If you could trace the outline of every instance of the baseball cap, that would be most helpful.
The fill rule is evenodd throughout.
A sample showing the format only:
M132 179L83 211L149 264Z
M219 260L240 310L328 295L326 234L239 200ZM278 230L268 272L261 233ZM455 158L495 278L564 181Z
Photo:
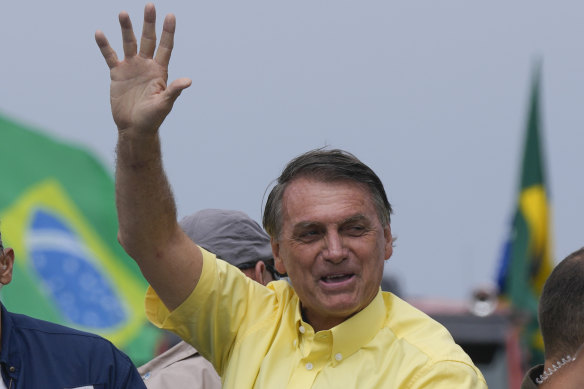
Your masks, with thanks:
M268 261L273 259L269 236L264 231L257 222L241 211L218 209L204 209L182 219L179 223L184 232L196 243L201 247L233 265L239 267L245 264L254 263L259 260Z

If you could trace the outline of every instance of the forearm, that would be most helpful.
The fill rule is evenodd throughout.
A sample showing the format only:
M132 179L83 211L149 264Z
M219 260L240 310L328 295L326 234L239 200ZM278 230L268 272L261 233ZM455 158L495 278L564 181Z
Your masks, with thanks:
M116 174L116 199L119 223L119 240L126 251L138 264L144 276L156 291L169 310L173 310L182 303L192 291L199 279L202 268L202 257L198 248L181 230L176 219L176 209L172 192L162 165L159 135L133 137L125 134L120 134L117 149Z
M120 242L129 255L139 262L153 260L156 255L157 248L163 247L170 241L177 227L175 202L162 165L160 142L157 134L133 136L129 131L120 132L117 148L116 173L116 201L119 223L119 238Z

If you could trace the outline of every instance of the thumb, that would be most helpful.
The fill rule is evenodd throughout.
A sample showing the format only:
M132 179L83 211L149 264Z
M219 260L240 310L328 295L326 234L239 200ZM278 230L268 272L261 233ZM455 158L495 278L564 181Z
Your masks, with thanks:
M188 88L192 84L192 80L188 78L180 78L173 81L167 88L165 92L167 98L174 102L178 97L184 89Z

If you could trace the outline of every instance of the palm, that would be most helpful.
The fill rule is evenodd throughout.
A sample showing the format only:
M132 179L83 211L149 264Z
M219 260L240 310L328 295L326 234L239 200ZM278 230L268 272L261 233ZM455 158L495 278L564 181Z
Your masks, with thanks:
M123 61L119 61L115 52L101 31L96 32L96 41L110 69L111 82L110 93L111 105L114 121L120 131L156 132L182 90L191 85L189 79L179 79L167 86L168 70L168 65L173 46L175 25L174 16L168 15L165 19L159 47L154 57L154 52L156 48L155 23L155 10L153 4L148 4L145 9L144 16L144 25L139 52L129 16L124 11L120 15L120 23L122 30L124 53L125 57Z
M146 59L136 56L121 63L111 71L111 78L110 95L112 112L116 125L121 129L133 127L143 129L154 126L158 127L171 108L162 94L166 90L167 70L151 59Z

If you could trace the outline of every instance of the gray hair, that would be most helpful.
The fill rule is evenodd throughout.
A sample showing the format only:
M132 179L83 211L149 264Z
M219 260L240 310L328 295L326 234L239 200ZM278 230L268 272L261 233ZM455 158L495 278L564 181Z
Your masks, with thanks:
M388 200L382 183L378 176L371 169L352 154L344 150L319 148L304 153L290 161L279 176L267 199L262 220L264 229L273 239L278 239L281 231L282 221L282 199L287 185L295 179L301 177L309 177L324 182L331 182L349 180L362 184L368 189L373 201L380 221L383 226L389 226L392 208Z

